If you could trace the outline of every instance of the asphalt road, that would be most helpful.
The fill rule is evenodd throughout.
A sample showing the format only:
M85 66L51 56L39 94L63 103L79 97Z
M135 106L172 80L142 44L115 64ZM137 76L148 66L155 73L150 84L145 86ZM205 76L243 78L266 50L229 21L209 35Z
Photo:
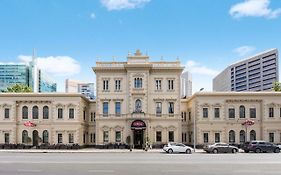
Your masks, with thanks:
M254 154L256 153L220 154L213 154L197 153L189 155L183 154L176 154L154 153L145 152L143 153L0 153L0 175L31 175L35 174L46 175L126 175L178 175L182 174L187 175L265 175L281 175L281 154L272 153Z

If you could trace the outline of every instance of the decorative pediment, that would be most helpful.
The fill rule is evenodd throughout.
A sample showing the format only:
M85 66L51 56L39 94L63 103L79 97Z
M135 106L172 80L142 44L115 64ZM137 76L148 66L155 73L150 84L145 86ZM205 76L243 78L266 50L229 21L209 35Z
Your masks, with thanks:
M177 101L177 98L166 98L166 101Z
M116 98L117 99L113 99L113 101L124 101L124 99Z
M160 131L164 129L161 125L156 125L158 126L154 127L155 130Z
M121 131L125 128L118 125L114 127L114 130L117 131Z
M219 103L216 103L211 106L215 107L219 107L223 106Z
M72 103L71 103L66 106L68 107L74 107L72 108L76 107L76 105Z
M109 131L110 129L111 128L107 126L103 126L101 129L104 131Z
M203 105L199 105L202 107L210 107L210 104L206 103L201 104Z
M168 128L168 130L172 130L172 131L176 130L176 127L172 125L171 124Z
M267 105L267 106L272 107L276 107L277 105L277 104L273 102L268 104Z
M3 108L10 108L12 105L5 103L1 105Z
M164 98L155 98L152 100L157 101L164 101Z
M133 77L144 77L144 74L140 73L135 73L137 74L133 74Z
M58 108L59 107L64 107L65 105L61 103L58 103L54 105Z

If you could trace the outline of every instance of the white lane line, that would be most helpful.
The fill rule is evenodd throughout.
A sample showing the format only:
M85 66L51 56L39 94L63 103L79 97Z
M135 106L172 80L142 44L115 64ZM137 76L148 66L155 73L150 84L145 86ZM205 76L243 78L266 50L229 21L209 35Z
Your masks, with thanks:
M88 170L88 172L93 173L114 173L114 170Z
M42 172L42 170L38 170L24 169L20 169L16 170L19 172L30 173L37 173Z

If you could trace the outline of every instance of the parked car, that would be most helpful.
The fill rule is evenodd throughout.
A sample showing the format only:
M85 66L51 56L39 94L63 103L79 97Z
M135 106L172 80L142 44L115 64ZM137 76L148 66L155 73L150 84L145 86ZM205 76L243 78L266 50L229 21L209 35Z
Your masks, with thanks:
M214 154L219 153L237 153L239 151L238 147L234 146L224 143L214 143L216 144L209 145L205 145L203 148L203 150L207 152L208 153L216 153Z
M242 147L242 148L246 153L251 152L261 153L262 152L270 152L279 153L280 151L280 150L279 146L272 143L263 141L253 140L254 141L246 142Z
M181 143L169 143L166 145L164 145L163 150L166 152L171 154L172 153L183 153L190 154L195 151L194 150L194 149Z

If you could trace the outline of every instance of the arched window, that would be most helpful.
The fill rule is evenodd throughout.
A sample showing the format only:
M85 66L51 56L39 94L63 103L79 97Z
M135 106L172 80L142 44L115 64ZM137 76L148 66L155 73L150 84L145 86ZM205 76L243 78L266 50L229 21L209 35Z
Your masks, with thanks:
M23 106L22 109L22 119L28 119L28 107L27 106Z
M34 106L32 109L32 118L34 119L38 119L38 106Z
M44 106L43 109L43 119L48 119L49 117L49 107L48 106Z
M240 132L240 143L245 143L246 135L245 136L245 132L246 131L242 130Z
M241 105L239 108L240 119L241 118L245 118L245 106Z
M251 130L250 133L250 141L255 140L256 140L256 132L253 130Z
M24 130L22 132L22 143L27 144L28 142L28 131Z
M229 143L235 143L235 131L231 130L230 132L229 130Z
M140 98L139 100L138 98L135 102L135 112L141 112L142 110L142 106Z
M49 142L48 137L48 132L49 131L45 130L43 132L43 143L48 143Z

